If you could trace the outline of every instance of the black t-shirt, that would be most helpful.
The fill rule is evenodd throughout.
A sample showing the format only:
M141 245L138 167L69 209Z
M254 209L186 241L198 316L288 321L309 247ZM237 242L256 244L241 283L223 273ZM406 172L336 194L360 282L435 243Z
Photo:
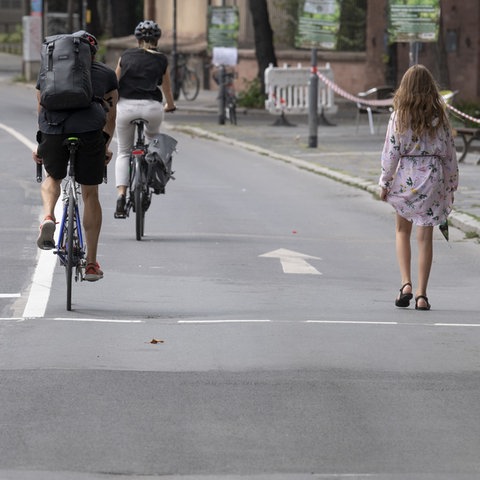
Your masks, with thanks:
M89 107L82 109L58 111L48 110L42 107L39 113L39 129L45 134L80 133L102 130L106 122L106 105L97 101L93 101ZM102 63L94 61L92 64L91 77L94 97L104 98L106 93L113 91L118 89L118 82L114 71ZM37 82L37 89L39 89L39 83Z
M120 58L121 73L119 81L119 94L120 98L133 99L144 99L155 100L161 102L163 99L162 93L158 86L162 85L162 80L168 66L168 60L165 54L158 52L141 48L133 48L125 51Z

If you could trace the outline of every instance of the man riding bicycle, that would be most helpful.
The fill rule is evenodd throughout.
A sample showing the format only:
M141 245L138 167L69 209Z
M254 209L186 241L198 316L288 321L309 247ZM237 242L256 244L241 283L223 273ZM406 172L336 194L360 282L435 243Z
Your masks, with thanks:
M103 273L97 261L97 249L102 221L102 211L99 199L98 185L102 183L105 165L110 161L112 153L108 148L115 129L116 105L118 98L118 85L115 72L105 65L94 60L98 47L98 43L95 37L87 32L81 31L76 33L88 41L92 57L91 78L94 97L101 101L92 101L89 107L75 110L47 110L40 103L40 80L37 81L38 116L39 130L37 134L38 148L33 154L34 161L43 165L47 173L41 187L44 215L37 241L38 248L49 250L55 248L54 235L56 221L54 210L61 191L61 180L66 177L69 154L63 143L66 138L73 135L80 139L80 146L77 152L75 167L75 179L81 184L84 206L83 223L87 247L86 260L85 281L96 281L103 278Z

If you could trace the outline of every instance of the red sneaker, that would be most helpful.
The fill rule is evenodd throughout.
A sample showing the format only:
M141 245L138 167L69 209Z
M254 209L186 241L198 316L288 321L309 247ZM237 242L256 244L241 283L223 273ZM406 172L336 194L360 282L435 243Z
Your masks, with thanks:
M87 281L93 282L102 279L104 274L99 265L97 261L96 263L88 263L86 267L85 272L84 279Z

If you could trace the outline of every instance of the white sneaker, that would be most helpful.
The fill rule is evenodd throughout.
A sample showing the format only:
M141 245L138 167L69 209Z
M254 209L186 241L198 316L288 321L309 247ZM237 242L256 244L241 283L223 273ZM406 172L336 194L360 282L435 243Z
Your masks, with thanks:
M40 231L39 235L37 239L37 245L40 249L45 250L50 250L55 248L54 236L55 228L55 222L50 215L45 218L40 226Z

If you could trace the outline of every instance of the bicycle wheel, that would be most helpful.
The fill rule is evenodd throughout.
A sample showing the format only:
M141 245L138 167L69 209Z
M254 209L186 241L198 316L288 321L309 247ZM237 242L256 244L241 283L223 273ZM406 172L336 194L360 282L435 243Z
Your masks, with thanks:
M200 81L198 76L195 71L185 68L184 75L181 87L184 96L186 100L191 101L195 100L198 95L200 86Z
M139 241L141 240L144 233L144 221L145 213L143 204L144 200L144 193L143 189L141 185L137 185L135 189L135 202L136 224L136 240Z
M142 171L141 162L141 157L135 157L134 162L134 178L133 182L134 198L135 215L136 233L136 240L139 241L141 240L144 233L144 219L145 215L144 202L144 188Z
M74 237L75 215L75 206L73 193L72 189L69 194L68 207L67 227L66 250L67 255L66 270L67 294L66 307L69 312L71 310L72 298L72 283L73 269L75 265L74 252Z

